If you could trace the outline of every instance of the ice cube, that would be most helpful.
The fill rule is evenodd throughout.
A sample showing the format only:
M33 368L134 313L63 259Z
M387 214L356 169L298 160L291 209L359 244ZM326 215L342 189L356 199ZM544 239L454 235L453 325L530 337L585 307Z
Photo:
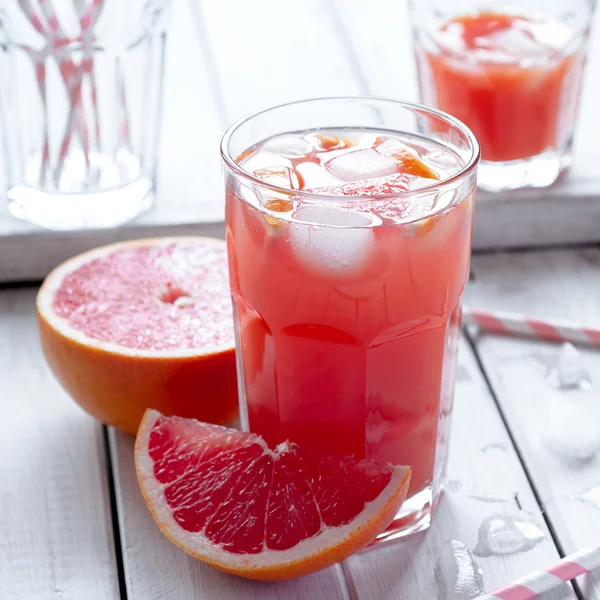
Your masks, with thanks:
M335 185L320 187L312 187L305 190L313 193L334 196L359 197L366 198L380 196L392 196L406 191L420 188L431 184L430 180L404 173L395 173L393 175L354 181ZM361 205L361 209L365 208Z
M543 398L543 407L540 414L545 442L555 453L568 460L583 461L588 461L600 452L600 431L598 427L598 413L594 396L581 391L577 392L573 391L566 393L550 389Z
M448 70L456 71L459 75L471 77L474 84L480 87L486 87L491 85L490 80L490 70L486 68L485 63L486 57L489 52L486 50L479 50L476 55L471 54L469 58L465 57L458 57L448 56L446 59Z
M393 174L397 172L397 163L393 158L384 155L372 148L367 148L341 154L333 158L325 163L325 167L332 173L340 179L348 182L380 177Z
M525 552L531 549L544 540L546 536L537 523L534 516L521 510L512 514L495 514L488 517L481 523L478 533L478 542L473 554L480 557L488 557L492 555L502 555Z
M553 19L540 18L538 19L533 19L528 23L528 27L534 39L541 45L543 45L550 49L560 50L564 50L572 39L572 33L571 29L566 23Z
M406 145L396 139L386 138L377 138L373 147L380 153L386 156L392 157L397 163L397 170L421 177L433 179L439 179L439 176L425 163L424 163L416 149Z
M410 147L398 140L391 138L385 138L379 137L374 141L373 147L380 153L384 155L393 157L395 153L401 151L412 150Z
M264 149L287 158L300 158L309 155L314 149L311 143L299 136L288 134L276 137L268 141L264 145Z
M373 216L354 211L326 205L304 205L297 208L294 214L295 220L302 223L294 223L289 229L290 239L299 261L329 276L332 272L352 274L369 260L374 248Z
M299 184L298 179L292 168L285 166L274 166L272 167L266 167L253 171L254 176L270 184L287 189L299 189Z
M243 160L241 164L246 171L252 173L256 170L258 170L266 168L287 166L291 168L291 162L287 159L281 156L262 149L261 150L252 154Z
M371 216L355 211L338 207L324 203L324 204L305 205L299 206L294 216L298 220L313 225L322 225L336 227L364 228L374 225Z
M537 59L546 57L549 53L549 49L545 46L541 44L527 32L514 28L510 28L490 34L484 38L479 38L479 42L482 47L488 49L493 55L497 62L510 62L516 60Z
M559 354L556 373L559 385L561 389L581 388L588 389L591 387L591 380L590 375L584 364L581 356L578 350L570 343L565 343L562 347Z
M440 590L444 598L456 600L463 600L477 598L484 592L481 572L468 547L460 541L452 539L443 543L434 567L434 574Z
M437 148L426 153L423 158L434 167L448 171L456 172L462 167L459 157L449 151L444 151Z
M340 183L340 180L322 166L312 161L308 161L297 164L295 168L297 172L303 179L306 185L310 188L315 188L335 185Z

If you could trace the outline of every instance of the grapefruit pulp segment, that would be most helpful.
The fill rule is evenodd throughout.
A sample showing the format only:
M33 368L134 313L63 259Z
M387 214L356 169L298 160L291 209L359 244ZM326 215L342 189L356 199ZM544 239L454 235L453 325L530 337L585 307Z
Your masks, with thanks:
M230 296L225 243L221 240L197 237L181 237L139 240L119 243L95 249L68 260L49 274L38 293L37 312L40 338L47 362L63 387L85 410L105 423L135 435L145 408L152 407L166 413L199 418L205 421L228 423L237 417L237 391L232 310Z
M137 436L135 454L137 475L146 503L163 534L187 553L221 570L247 578L263 580L287 579L307 574L338 562L371 542L393 519L406 496L410 478L410 468L377 464L370 461L318 456L288 441L271 450L258 435L175 417L166 417L153 410L147 410Z

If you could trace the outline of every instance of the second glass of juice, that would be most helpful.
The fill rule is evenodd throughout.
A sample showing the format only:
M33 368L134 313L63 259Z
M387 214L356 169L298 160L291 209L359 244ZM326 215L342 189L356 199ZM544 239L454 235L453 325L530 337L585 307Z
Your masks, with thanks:
M454 118L432 109L388 100L360 98L306 100L270 109L236 123L225 135L221 144L226 174L226 220L231 284L236 322L238 367L242 426L263 436L272 447L288 439L330 456L367 458L384 463L410 465L413 471L409 497L383 538L392 538L428 528L439 496L446 463L457 345L460 335L462 293L468 279L474 195L479 148L471 132Z
M482 188L495 191L531 186L544 187L553 183L564 168L569 165L590 27L596 0L522 0L498 7L498 3L476 3L466 0L413 0L411 6L421 97L423 102L452 114L471 129L481 146L482 160L479 171L479 183Z

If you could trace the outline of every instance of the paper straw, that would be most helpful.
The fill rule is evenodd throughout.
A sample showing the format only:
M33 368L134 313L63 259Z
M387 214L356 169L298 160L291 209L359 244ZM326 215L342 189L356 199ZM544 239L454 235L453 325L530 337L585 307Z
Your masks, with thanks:
M45 56L43 51L38 51L25 45L24 48L34 62L37 81L44 112L43 123L43 139L44 139L39 179L40 187L44 184L50 156L49 145L48 120L48 109L47 104L46 81ZM45 24L35 10L30 0L19 0L19 4L24 13L36 31L49 41L50 35Z
M41 14L37 12L30 0L19 0L19 4L32 26L46 39L46 45L42 50L36 51L28 49L30 55L35 62L38 85L44 108L44 144L42 154L42 162L40 170L40 184L44 180L50 157L48 133L48 119L46 95L46 81L45 60L53 49L57 54L59 70L72 99L74 82L73 75L76 66L71 59L66 48L69 41L66 37L52 5L51 0L39 0L39 7ZM77 114L73 115L74 119L79 121L85 127L84 116L79 101L76 106ZM70 143L74 122L69 120L68 142L65 147L64 138L63 143L66 152ZM85 156L88 163L88 155L86 150ZM70 111L73 112L73 104Z
M97 150L100 145L100 131L98 107L97 96L97 86L93 61L94 41L94 33L93 29L101 13L104 6L104 0L93 0L88 9L86 0L75 0L75 7L80 23L82 38L85 43L86 56L90 57L92 61L91 67L88 74L91 88L92 111L94 122L95 149Z
M483 331L508 335L514 335L560 342L568 342L591 345L600 346L600 328L585 327L575 322L560 320L548 320L535 318L516 313L476 310L463 307L463 324L468 325L478 325Z
M93 38L93 33L92 29L103 7L104 0L94 0L86 13L80 15L80 26L86 28L80 32L84 43L85 53L78 69L72 60L68 65L75 71L67 81L65 77L65 83L67 84L71 106L59 153L58 162L54 174L54 184L58 188L73 136L75 123L81 122L82 128L82 142L86 163L89 167L88 145L86 142L88 134L84 115L81 95L84 76L89 75L93 68L93 57L88 53L90 44ZM58 33L64 38L64 33L58 24ZM40 0L41 7L49 0ZM62 59L61 65L65 63Z
M583 550L566 557L554 565L542 571L536 571L518 580L507 586L488 594L481 595L475 600L530 600L565 583L566 582L600 567L600 546Z

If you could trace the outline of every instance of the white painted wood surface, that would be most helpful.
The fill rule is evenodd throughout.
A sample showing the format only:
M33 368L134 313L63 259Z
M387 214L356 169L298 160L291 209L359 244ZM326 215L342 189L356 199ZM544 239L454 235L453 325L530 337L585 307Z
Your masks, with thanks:
M556 560L560 551L567 553L600 542L600 351L581 350L594 384L591 390L558 397L552 387L558 349L554 344L489 336L477 337L473 342L501 411L496 405L471 348L462 343L447 492L430 533L406 543L387 545L361 554L336 567L300 580L278 584L256 584L224 575L193 561L162 537L141 499L134 473L131 438L110 430L109 437L122 555L116 558L103 429L66 397L45 365L37 337L33 288L0 289L0 489L0 598L35 600L120 599L117 563L122 560L127 600L314 600L468 599L465 589L452 591L456 552L471 552L487 590ZM85 249L116 240L169 233L223 235L220 168L217 148L221 132L229 121L262 106L302 97L339 94L375 94L408 99L415 98L415 76L405 1L371 0L368 4L330 0L305 0L284 6L274 0L179 0L174 13L168 56L159 197L156 208L137 221L115 230L58 234L43 232L0 213L0 282L41 278L57 263ZM476 214L475 247L486 248L600 240L600 153L596 128L583 126L577 139L575 166L564 181L542 194L531 190L498 197L480 195ZM471 307L523 311L538 317L566 318L600 326L600 252L598 248L475 256L467 297ZM520 507L543 537L528 551L477 557L481 524L493 517L514 516ZM600 77L587 80L580 123L597 123ZM600 600L600 577L578 579L582 600ZM600 74L600 31L596 28L588 72ZM543 596L548 600L576 598L571 586Z
M351 558L341 570L333 569L285 584L257 584L224 575L186 556L161 535L145 506L136 482L133 461L133 439L112 430L110 434L127 588L130 599L227 600L240 597L251 599L289 598L300 599L351 598L355 600L377 600L385 598L429 598L452 599L457 582L450 580L453 574L462 579L464 585L466 564L458 574L452 544L464 545L468 552L478 552L479 534L484 535L486 518L525 518L539 533L541 542L526 550L502 555L474 556L474 569L481 569L483 589L491 589L558 560L559 556L499 415L469 348L464 343L461 349L455 421L450 453L449 492L442 502L433 528L428 534L408 543L393 543L378 547ZM567 586L545 597L549 600L575 598L572 587Z
M600 543L600 350L581 349L582 360L592 379L592 389L556 392L554 379L559 349L557 344L484 335L477 340L476 346L517 446L530 473L543 507L566 554ZM552 251L475 257L471 263L475 279L468 291L470 306L518 311L541 318L564 318L592 326L600 327L600 250L593 248L569 251ZM600 600L600 575L593 578L580 578L580 585L586 599Z
M6 600L115 600L119 598L107 478L106 457L102 426L83 413L59 387L44 362L38 340L34 306L36 289L0 290L0 598Z
M490 591L536 569L542 568L558 560L558 554L500 416L469 347L463 342L460 352L449 459L447 490L430 531L425 535L407 543L392 543L349 559L345 568L358 600L436 599L473 598L468 594L469 568L465 547L471 552L476 568L481 570L482 591ZM489 520L512 519L516 514L525 519L544 537L540 543L525 551L485 556ZM570 584L546 595L547 600L576 598ZM493 540L497 545L502 534L497 530Z
M329 1L307 0L286 3L285 8L279 0L260 0L256 2L246 2L242 0L227 0L213 3L205 0L197 3L197 14L202 24L201 34L207 37L218 78L218 87L224 103L228 120L233 121L250 112L282 103L304 98L341 95L356 95L361 93L345 48L328 10Z
M463 558L471 552L487 589L552 562L559 556L506 430L468 346L461 349L447 492L432 529L425 537L377 548L351 558L346 564L298 581L272 585L252 583L227 576L194 562L162 537L144 505L134 475L131 438L111 431L110 437L125 585L128 600L226 600L235 598L313 600L324 599L358 600L447 598L458 572L452 547ZM2 591L31 599L119 598L101 428L77 408L58 387L43 363L34 318L35 289L0 289L0 323L2 388L0 452L13 460L0 462L0 582ZM545 384L536 361L548 365L551 346L511 340L485 339L478 346L519 449L543 503L546 516L566 552L598 541L600 525L594 494L587 492L597 484L598 470L594 460L574 466L549 452L538 440L544 431L530 427L536 408L522 388L535 392ZM503 308L515 310L524 303L541 316L586 316L597 321L600 250L583 250L476 257L474 263L476 280L469 291L471 303L493 307L504 297ZM482 522L516 516L526 518L540 542L525 551L481 556ZM592 580L580 582L584 600L598 600ZM575 598L570 586L546 595L545 599ZM587 353L588 364L598 372L598 356ZM514 347L523 347L527 353L515 354Z
M406 0L371 0L368 4L338 0L305 0L286 4L285 9L275 0L219 0L179 0L175 5L168 45L165 82L165 106L161 140L157 203L151 211L117 230L53 234L12 218L3 204L0 211L0 256L12 255L11 261L0 261L0 282L39 279L65 257L117 239L194 232L214 228L223 217L221 172L218 145L221 133L229 122L252 110L295 99L331 95L382 95L407 100L416 100L415 72ZM545 191L530 190L494 196L480 194L475 220L474 245L476 249L579 243L600 240L600 150L597 140L597 107L600 103L600 32L596 22L576 141L574 166L564 181Z

